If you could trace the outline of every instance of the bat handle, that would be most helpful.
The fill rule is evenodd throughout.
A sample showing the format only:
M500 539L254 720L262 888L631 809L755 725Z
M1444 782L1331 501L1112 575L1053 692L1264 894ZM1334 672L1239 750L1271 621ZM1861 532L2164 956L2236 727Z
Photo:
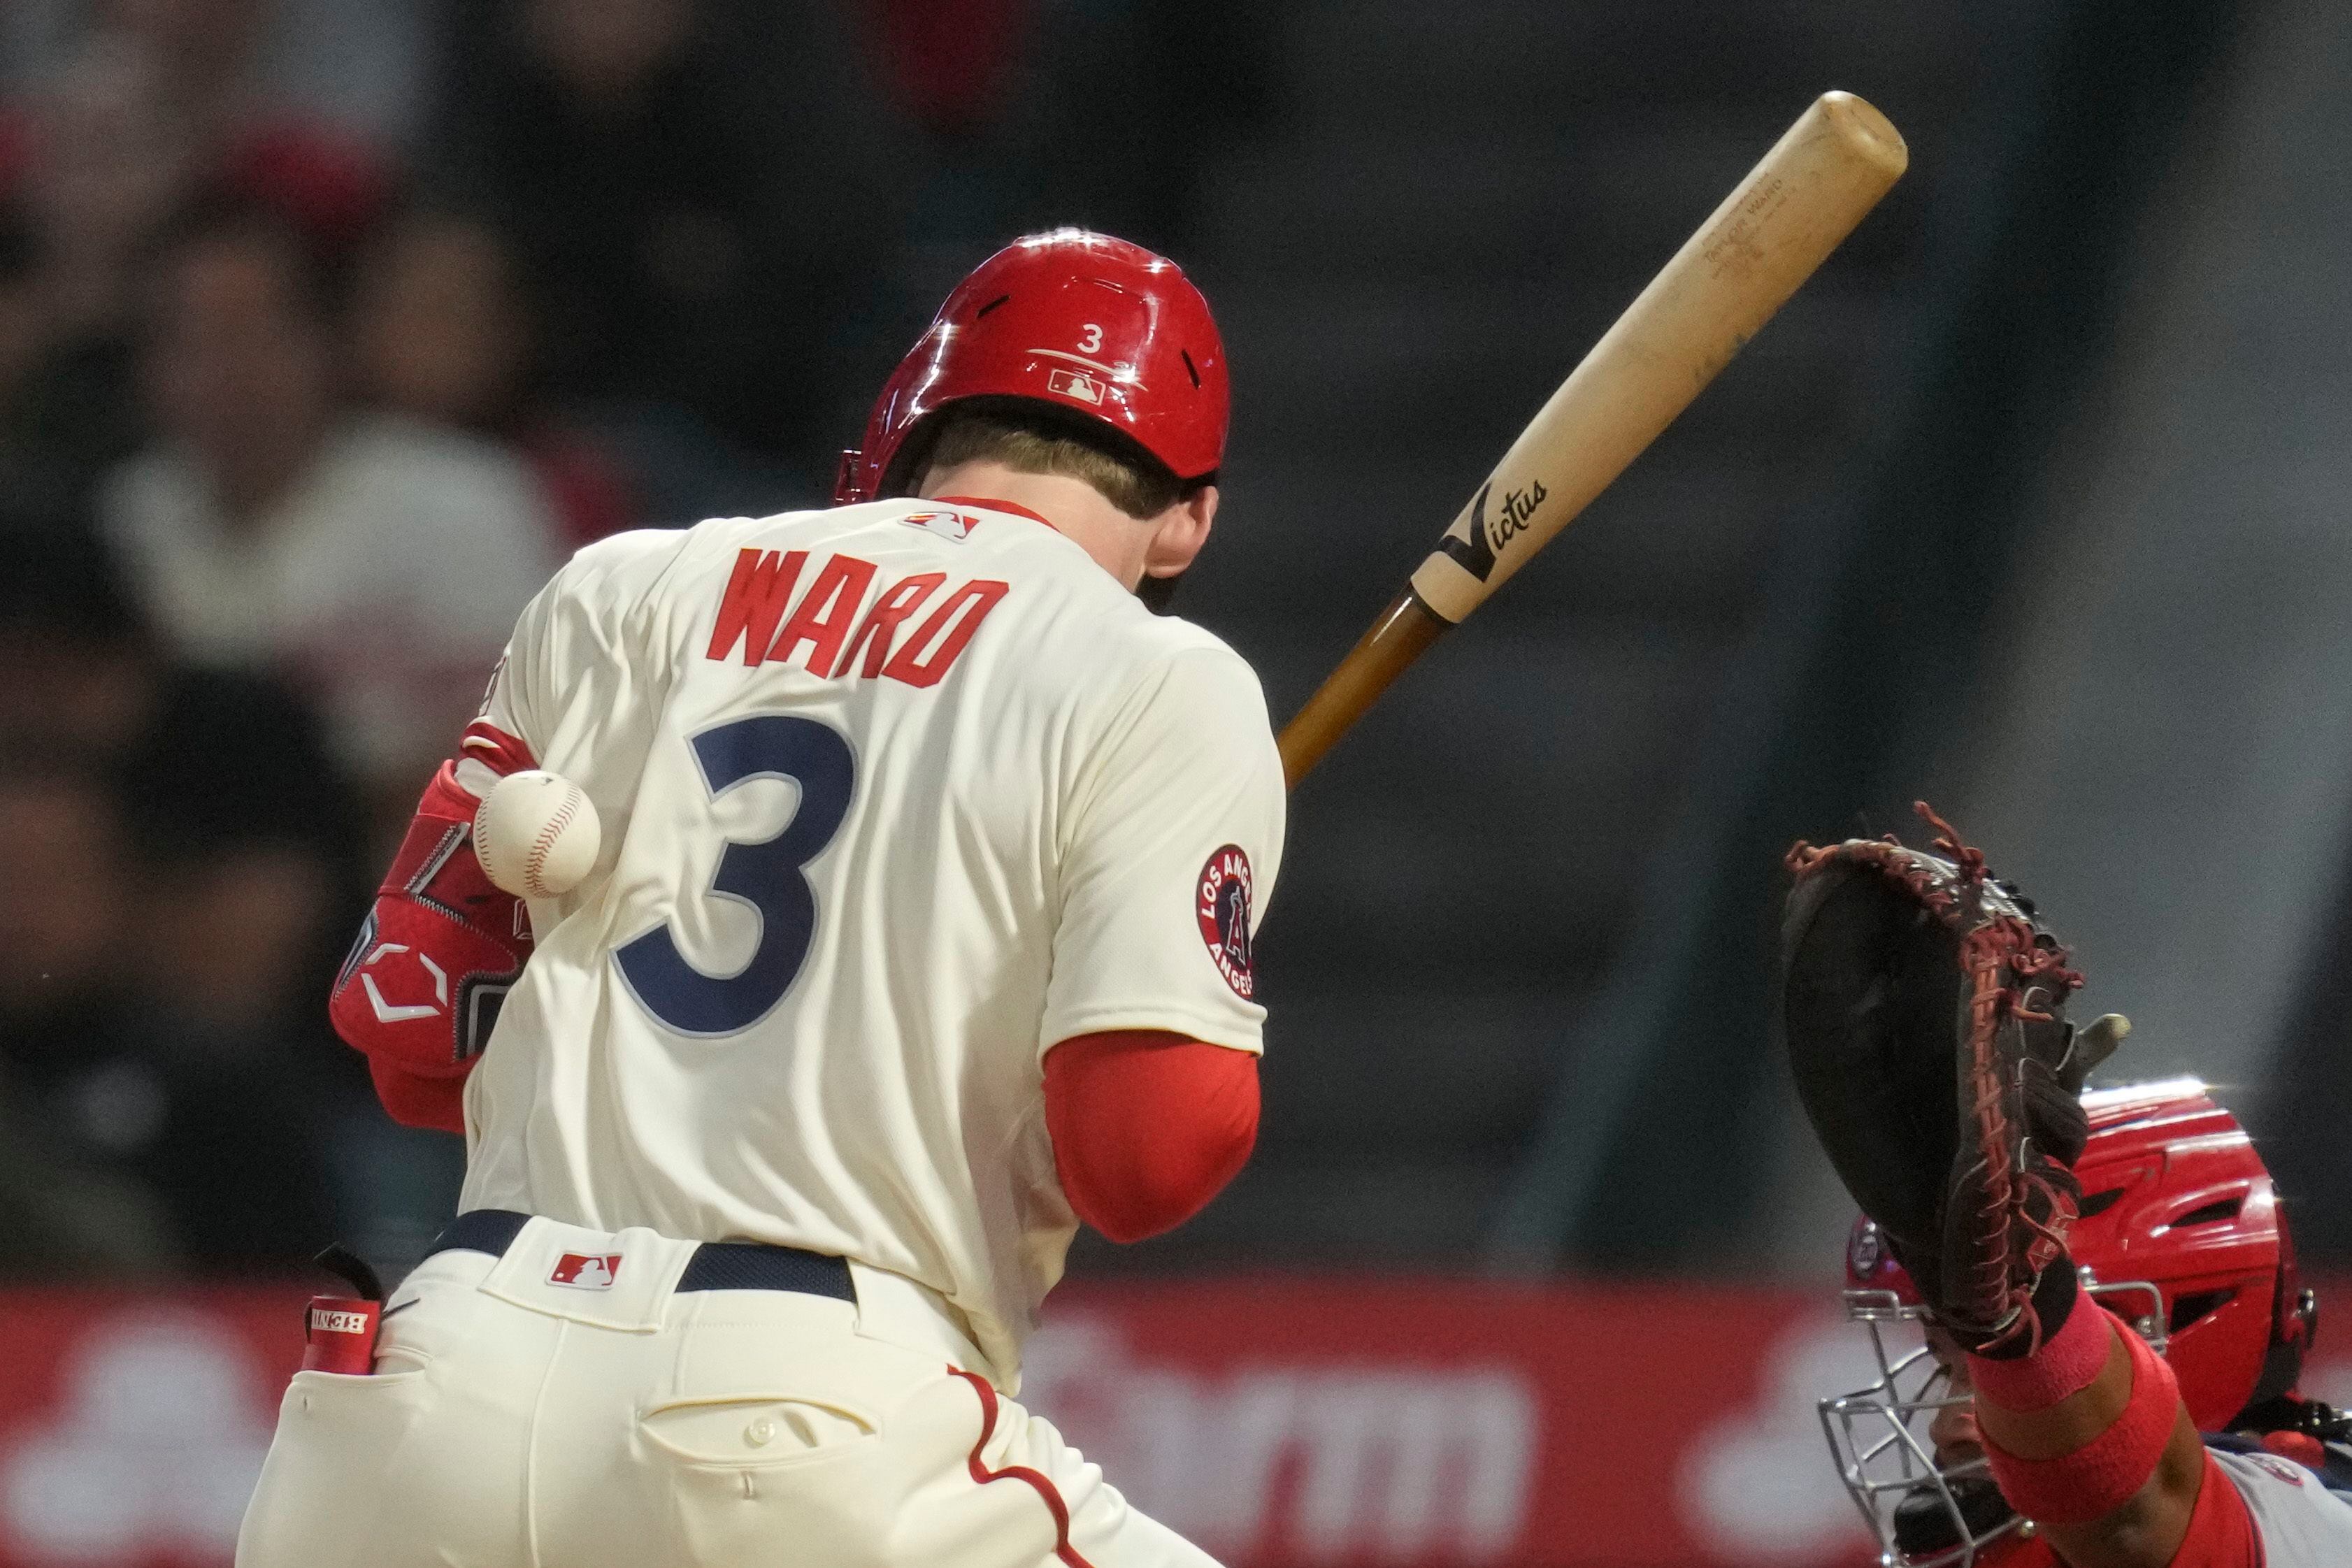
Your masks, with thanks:
M1280 733L1278 743L1287 787L1293 788L1403 670L1451 627L1408 591L1387 609Z

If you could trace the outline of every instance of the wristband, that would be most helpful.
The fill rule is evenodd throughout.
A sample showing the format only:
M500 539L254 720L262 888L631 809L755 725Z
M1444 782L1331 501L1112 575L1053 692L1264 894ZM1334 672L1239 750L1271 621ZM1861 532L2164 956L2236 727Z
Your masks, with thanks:
M1969 1380L1977 1395L2007 1411L2026 1414L2051 1407L2092 1384L2111 1356L2113 1331L2137 1337L2128 1327L2109 1328L2116 1321L2107 1312L2078 1295L2070 1305L2064 1319L2032 1354L2020 1359L1991 1358L1971 1354L1969 1359Z
M2027 1518L2044 1525L2089 1524L2113 1512L2135 1496L2154 1473L2179 1420L2180 1404L2176 1381L2169 1368L2137 1333L2125 1329L2120 1335L2131 1357L2133 1380L2129 1402L2107 1429L2080 1449L2051 1459L2031 1460L2010 1455L1985 1435L1984 1445L1991 1473L2010 1503Z

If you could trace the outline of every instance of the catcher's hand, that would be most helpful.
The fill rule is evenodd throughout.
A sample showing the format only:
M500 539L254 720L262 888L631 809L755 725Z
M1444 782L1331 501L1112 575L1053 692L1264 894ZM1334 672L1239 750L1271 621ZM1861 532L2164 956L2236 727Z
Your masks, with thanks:
M1921 802L1916 809L1940 833L1931 855L1889 839L1792 848L1787 861L1795 876L1783 926L1777 1014L1804 1109L1847 1190L1879 1226L1937 1320L1969 1349L2022 1354L2040 1342L2036 1288L2045 1282L2071 1300L2073 1278L2063 1247L2080 1194L2069 1169L2088 1135L2079 1094L2089 1069L2113 1049L2128 1025L2112 1016L2078 1033L2063 1018L2064 1002L2083 979L2017 890L1990 877L1982 856Z

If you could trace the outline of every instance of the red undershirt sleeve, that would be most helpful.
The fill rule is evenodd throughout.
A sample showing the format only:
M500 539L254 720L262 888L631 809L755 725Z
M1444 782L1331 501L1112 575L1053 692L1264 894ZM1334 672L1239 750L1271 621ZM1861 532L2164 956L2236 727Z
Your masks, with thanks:
M1047 1051L1044 1064L1046 1122L1064 1189L1077 1217L1113 1241L1132 1242L1172 1228L1200 1210L1242 1168L1254 1145L1260 1108L1255 1055L1162 1031L1124 1031L1081 1035L1061 1042Z
M369 1056L369 1069L380 1101L394 1121L406 1126L431 1128L462 1135L465 1132L463 1103L465 1077L431 1076L412 1072L386 1057Z
M2263 1568L2264 1557L2257 1528L2235 1483L2208 1450L2204 1456L2204 1471L2188 1531L2174 1557L2171 1568Z

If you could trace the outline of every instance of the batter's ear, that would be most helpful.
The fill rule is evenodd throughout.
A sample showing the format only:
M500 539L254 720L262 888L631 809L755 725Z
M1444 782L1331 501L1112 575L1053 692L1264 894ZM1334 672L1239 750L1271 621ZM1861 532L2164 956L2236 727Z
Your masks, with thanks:
M1171 578L1187 570L1208 539L1219 503L1219 489L1213 485L1205 485L1181 498L1151 522L1152 535L1145 558L1144 571L1149 578Z

